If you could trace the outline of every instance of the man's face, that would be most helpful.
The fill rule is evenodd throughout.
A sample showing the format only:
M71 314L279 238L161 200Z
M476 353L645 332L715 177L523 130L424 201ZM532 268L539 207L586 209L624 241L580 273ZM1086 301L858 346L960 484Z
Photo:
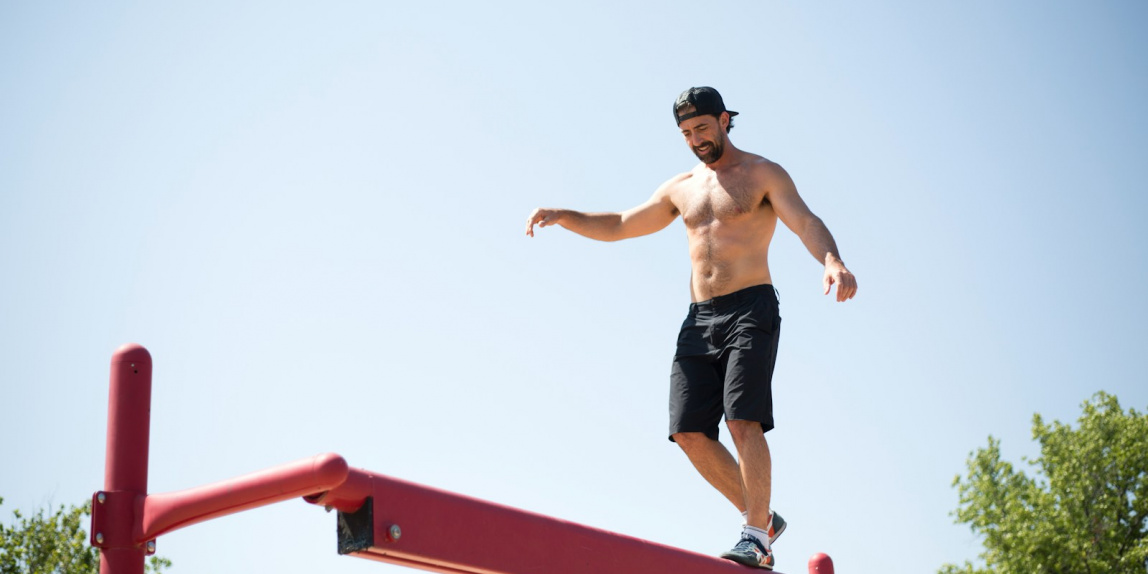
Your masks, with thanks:
M710 164L718 161L724 152L725 134L720 121L712 115L705 115L687 119L678 125L687 143L695 154L703 163ZM682 111L686 113L693 111L692 107Z

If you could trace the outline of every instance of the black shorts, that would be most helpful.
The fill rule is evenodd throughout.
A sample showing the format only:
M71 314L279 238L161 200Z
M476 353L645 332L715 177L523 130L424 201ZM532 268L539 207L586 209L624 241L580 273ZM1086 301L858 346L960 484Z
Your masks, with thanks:
M669 408L670 414L670 435L680 432L701 432L717 441L722 415L728 420L745 420L761 422L763 434L773 428L771 383L779 340L780 321L778 301L774 288L769 284L751 287L706 301L691 304L688 315L681 328L672 367Z

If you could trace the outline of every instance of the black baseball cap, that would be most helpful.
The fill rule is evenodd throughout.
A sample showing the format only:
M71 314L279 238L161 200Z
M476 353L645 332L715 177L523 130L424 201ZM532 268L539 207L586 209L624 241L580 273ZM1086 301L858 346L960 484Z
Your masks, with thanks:
M738 112L727 110L720 94L713 87L693 87L680 94L674 105L673 111L675 120L678 125L684 120L703 115L718 115L722 112L728 112L731 117L738 115ZM695 108L693 112L679 114L680 109L691 106Z

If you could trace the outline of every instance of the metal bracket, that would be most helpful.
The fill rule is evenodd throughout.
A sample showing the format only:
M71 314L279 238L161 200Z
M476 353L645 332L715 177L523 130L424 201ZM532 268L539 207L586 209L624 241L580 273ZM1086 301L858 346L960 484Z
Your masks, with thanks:
M352 513L338 512L337 523L338 553L344 555L368 550L374 543L373 497L368 497L363 505L356 511Z
M127 491L98 491L93 494L90 539L91 546L102 549L111 548L122 548L138 546L133 539L133 527L135 516L135 493Z

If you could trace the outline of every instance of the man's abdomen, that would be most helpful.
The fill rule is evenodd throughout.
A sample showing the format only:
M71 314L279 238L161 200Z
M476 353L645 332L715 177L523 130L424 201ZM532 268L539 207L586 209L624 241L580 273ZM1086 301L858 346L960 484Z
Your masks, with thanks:
M692 267L691 290L692 301L698 302L735 292L748 287L772 283L768 262L768 237L763 240L759 237L741 238L721 237L714 233L690 233L690 251Z

